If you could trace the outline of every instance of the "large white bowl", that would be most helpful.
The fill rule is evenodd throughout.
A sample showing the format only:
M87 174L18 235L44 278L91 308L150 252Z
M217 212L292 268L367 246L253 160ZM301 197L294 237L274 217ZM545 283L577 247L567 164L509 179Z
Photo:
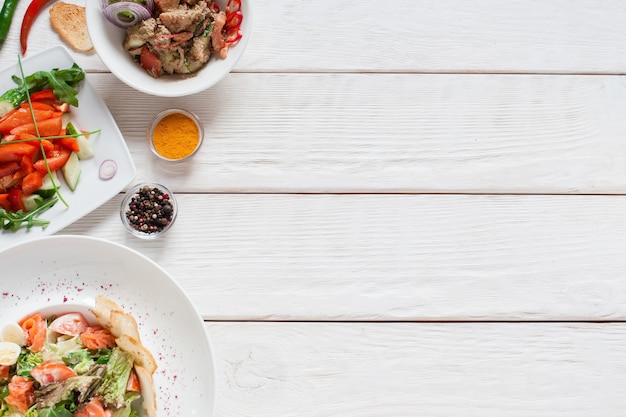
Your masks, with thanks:
M135 251L121 245L90 237L55 235L17 245L0 253L0 264L3 270L0 282L0 329L8 322L16 322L27 315L39 311L55 314L73 311L88 312L93 305L95 296L101 294L115 301L137 319L142 342L155 356L158 366L154 379L157 392L157 417L213 416L215 411L215 370L210 344L202 319L177 283L157 264Z
M212 58L203 68L193 75L170 75L154 78L141 68L139 64L133 61L130 55L122 46L125 35L125 29L121 29L107 21L102 11L100 0L88 0L86 4L86 15L88 31L96 52L103 62L115 76L132 88L151 95L166 97L176 97L189 95L206 90L220 81L230 72L242 55L252 32L253 14L251 0L243 0L241 8L244 17L241 27L243 35L242 39L230 49L226 59ZM216 0L223 11L227 0Z

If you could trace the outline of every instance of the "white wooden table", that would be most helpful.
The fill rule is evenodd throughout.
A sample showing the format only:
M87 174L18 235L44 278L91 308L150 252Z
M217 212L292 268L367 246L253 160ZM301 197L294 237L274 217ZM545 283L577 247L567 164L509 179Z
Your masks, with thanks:
M162 265L179 282L205 318L217 361L217 417L496 416L626 416L626 80L626 3L621 0L416 0L339 2L327 0L254 0L254 33L234 72L210 90L185 98L159 99L134 91L112 76L96 55L73 54L112 111L138 166L136 181L155 180L170 186L179 195L180 213L176 225L163 239L143 242L128 235L118 219L119 196L60 233L97 236L130 246ZM195 111L202 119L208 136L199 155L185 167L168 168L153 159L144 141L146 125L156 112L176 105ZM28 56L60 42L44 11L32 28ZM29 1L22 0L0 57L3 68L17 56L19 23Z

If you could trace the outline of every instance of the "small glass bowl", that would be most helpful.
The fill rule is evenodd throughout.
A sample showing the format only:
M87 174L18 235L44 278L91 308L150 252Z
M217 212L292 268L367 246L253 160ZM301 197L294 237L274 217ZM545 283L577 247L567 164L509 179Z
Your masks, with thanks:
M123 199L120 209L120 215L122 223L131 234L142 239L154 239L159 237L168 231L172 226L177 216L178 209L176 200L172 192L166 186L156 183L141 183L134 186L127 191ZM146 211L151 220L146 221L142 218ZM164 202L159 196L167 196L168 202ZM142 205L143 200L147 202Z
M171 108L158 113L151 122L147 130L146 138L151 150L158 158L166 161L175 162L185 161L195 155L202 143L204 138L204 131L203 126L198 117L190 111L178 108ZM155 145L154 138L154 134L159 124L164 118L174 114L180 114L190 119L196 125L198 132L198 140L195 148L191 149L187 153L179 155L165 155L159 152L158 145ZM173 126L171 128L173 134L179 134L181 131Z

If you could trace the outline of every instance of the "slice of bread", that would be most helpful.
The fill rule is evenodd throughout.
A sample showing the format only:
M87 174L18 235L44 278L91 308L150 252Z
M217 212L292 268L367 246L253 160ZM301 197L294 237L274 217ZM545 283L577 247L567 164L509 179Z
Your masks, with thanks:
M88 34L86 22L85 7L63 2L56 2L50 10L50 20L52 28L58 33L62 40L75 50L81 52L91 52L94 48Z

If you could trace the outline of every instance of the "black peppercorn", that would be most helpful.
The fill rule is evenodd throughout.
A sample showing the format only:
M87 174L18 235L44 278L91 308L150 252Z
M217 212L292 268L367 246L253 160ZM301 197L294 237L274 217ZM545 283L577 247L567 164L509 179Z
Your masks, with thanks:
M128 222L132 228L141 232L150 234L157 233L161 231L170 224L173 218L173 208L169 194L163 192L159 189L155 187L143 186L132 196L128 205L125 215Z

